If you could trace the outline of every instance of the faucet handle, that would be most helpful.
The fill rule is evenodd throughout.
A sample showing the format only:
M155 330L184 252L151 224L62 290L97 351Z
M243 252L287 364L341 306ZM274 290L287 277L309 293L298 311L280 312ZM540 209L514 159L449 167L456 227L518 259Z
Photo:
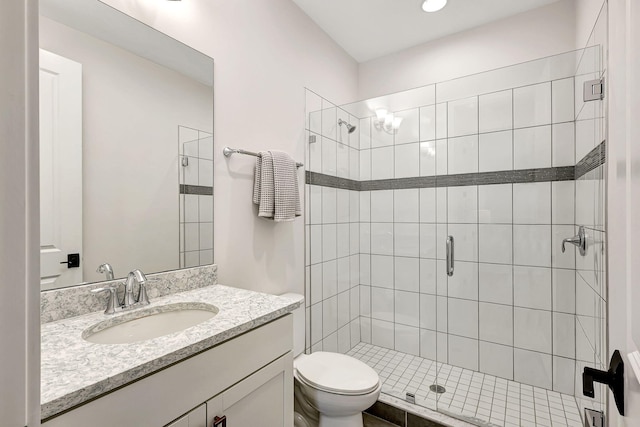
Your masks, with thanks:
M146 286L145 282L141 282L140 285L137 303L140 305L146 305L150 304L150 303L146 289Z
M109 286L101 288L93 289L90 291L95 294L105 292L109 292L109 296L107 302L107 306L104 313L107 314L114 314L116 309L119 305L117 294L117 288L114 286Z

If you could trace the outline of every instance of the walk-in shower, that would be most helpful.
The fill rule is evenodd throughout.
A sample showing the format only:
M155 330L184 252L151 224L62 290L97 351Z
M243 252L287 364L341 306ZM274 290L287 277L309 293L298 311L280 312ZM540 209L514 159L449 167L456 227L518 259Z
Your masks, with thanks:
M603 369L606 363L606 285L604 277L604 168L605 112L603 100L583 102L582 82L602 77L604 70L603 42L593 38L589 48L338 107L308 89L306 119L307 172L306 201L307 351L337 351L357 357L375 369L384 383L381 401L415 401L416 412L423 407L483 425L514 426L581 426L581 407L605 410L604 392L599 388L594 399L582 396L581 372L586 365ZM377 125L376 109L384 109L403 119L395 132L386 132ZM578 235L579 226L584 226L588 246L584 256L571 244L562 252L562 240ZM358 132L350 132L338 123L357 123Z

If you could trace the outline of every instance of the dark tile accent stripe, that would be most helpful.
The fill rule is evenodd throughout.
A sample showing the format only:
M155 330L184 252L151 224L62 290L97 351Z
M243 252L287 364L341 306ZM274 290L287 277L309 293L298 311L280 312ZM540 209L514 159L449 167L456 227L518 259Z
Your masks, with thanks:
M606 141L607 140L603 141L586 155L586 156L577 163L575 167L575 178L576 180L583 176L587 173L596 168L604 164L606 160Z
M411 413L407 413L407 427L444 427L444 425L430 420L425 419Z
M351 179L341 178L319 173L308 171L306 171L306 183L308 184L321 186L342 189L357 191L360 191L360 182Z
M186 185L180 184L180 194L187 194L208 195L213 195L213 187L204 186Z
M378 180L358 181L321 174L307 171L306 180L307 184L358 191L388 190L445 187L500 184L546 182L575 180L575 167L571 166L559 167L475 173L390 179Z

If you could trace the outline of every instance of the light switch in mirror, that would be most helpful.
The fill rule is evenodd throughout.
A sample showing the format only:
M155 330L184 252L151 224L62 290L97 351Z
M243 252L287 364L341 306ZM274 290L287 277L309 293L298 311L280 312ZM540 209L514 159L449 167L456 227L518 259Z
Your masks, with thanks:
M137 268L150 273L213 263L213 59L97 0L41 0L40 15L41 212L41 290L106 280L106 275L97 271L99 266L109 263L116 279ZM80 253L80 265L74 269L63 263L70 253Z

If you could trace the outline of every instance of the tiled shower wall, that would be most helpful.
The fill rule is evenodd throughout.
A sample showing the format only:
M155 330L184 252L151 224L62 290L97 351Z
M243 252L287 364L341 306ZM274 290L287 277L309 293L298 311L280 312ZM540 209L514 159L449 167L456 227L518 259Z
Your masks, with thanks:
M363 341L528 384L573 394L575 361L574 325L575 250L560 253L561 238L574 236L574 181L563 174L562 167L574 165L574 78L568 77L486 93L481 92L395 113L405 119L396 136L387 136L373 126L371 118L361 120L361 180L435 176L430 188L408 188L361 192L361 255L360 259L361 337ZM445 242L447 234L455 237L455 275L446 277ZM491 175L486 173L530 170L539 182L525 182L524 173ZM566 61L574 61L575 56L567 55Z
M179 126L179 206L179 225L180 229L179 256L179 263L181 268L213 264L213 134L183 126Z
M337 188L325 185L307 185L305 187L307 204L305 225L307 239L306 278L307 352L319 350L346 352L360 342L359 305L359 205L358 192L347 188ZM307 109L306 138L308 146L306 163L309 171L323 174L326 179L339 178L346 180L357 180L359 176L359 131L349 134L345 126L338 126L338 118L357 125L359 120L307 89L306 94Z

